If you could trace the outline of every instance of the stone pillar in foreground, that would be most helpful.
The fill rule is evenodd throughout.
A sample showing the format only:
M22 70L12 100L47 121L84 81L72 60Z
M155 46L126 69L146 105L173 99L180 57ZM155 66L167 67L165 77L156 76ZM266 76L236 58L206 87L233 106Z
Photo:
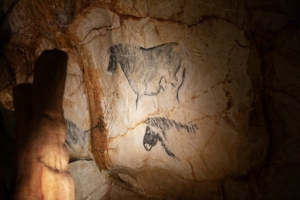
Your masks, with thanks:
M73 180L68 171L69 154L65 145L66 130L66 126L64 118L62 104L66 77L68 56L65 52L57 50L47 50L42 53L35 63L33 84L25 84L17 85L13 91L14 104L16 115L17 170L16 180L14 188L14 199L20 199L24 200L35 199L60 199L69 200L74 199L74 185Z

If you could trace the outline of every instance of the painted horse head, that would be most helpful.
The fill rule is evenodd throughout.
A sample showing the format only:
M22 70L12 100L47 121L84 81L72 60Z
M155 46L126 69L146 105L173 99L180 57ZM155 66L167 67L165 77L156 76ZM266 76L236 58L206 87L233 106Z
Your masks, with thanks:
M153 130L152 132L149 126L147 126L146 129L143 141L144 148L148 151L149 151L153 148L152 147L156 145L157 141L157 135Z

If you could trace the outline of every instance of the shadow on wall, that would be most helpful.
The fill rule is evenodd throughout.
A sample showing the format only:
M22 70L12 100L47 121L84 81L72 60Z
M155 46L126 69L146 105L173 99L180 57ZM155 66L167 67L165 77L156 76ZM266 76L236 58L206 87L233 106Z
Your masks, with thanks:
M14 175L16 166L16 157L14 140L12 135L13 129L14 116L13 112L6 109L0 106L0 199L9 199L9 194L11 190L11 184L13 180ZM6 88L14 83L15 79L13 71L9 63L3 54L3 50L5 45L9 40L11 35L11 30L8 19L7 17L14 7L19 0L14 0L9 7L5 11L4 7L5 1L0 1L0 73L0 91Z
M4 10L4 5L5 1L0 1L0 72L1 70L0 77L0 91L7 87L7 86L11 85L15 82L15 78L14 73L8 61L5 57L2 52L6 43L9 41L11 34L11 30L8 19L7 17L19 0L14 0L8 8L7 10Z
M0 106L0 199L8 199L9 194L11 190L11 184L13 181L13 179L16 167L16 160L15 143L13 138L11 134L12 134L12 130L14 118L14 113Z

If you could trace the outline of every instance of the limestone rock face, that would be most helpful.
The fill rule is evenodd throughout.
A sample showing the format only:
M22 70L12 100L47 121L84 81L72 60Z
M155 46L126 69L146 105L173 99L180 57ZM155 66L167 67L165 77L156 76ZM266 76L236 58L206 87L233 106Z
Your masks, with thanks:
M96 162L90 161L77 161L69 164L69 172L72 176L74 180L75 186L75 198L76 200L87 199L102 199L108 189L109 185L108 173L103 171L104 172L100 172L98 168L95 163Z
M66 145L69 151L70 159L70 160L85 159L89 159L90 157L88 147L89 135L89 131L84 131L81 129L77 127L75 123L67 119L66 120L67 128L66 141Z
M5 0L1 5L2 12L1 33L5 39L1 40L0 77L0 104L8 109L13 110L11 90L15 84L32 81L33 63L43 50L57 48L67 51L69 58L68 69L63 105L68 128L66 141L71 159L69 170L75 180L76 199L141 199L145 198L158 199L265 199L296 198L300 196L296 188L300 178L297 169L299 162L299 126L299 67L299 2L262 2L257 0L237 1L189 1L165 0L137 1L125 0L61 1ZM286 177L291 180L285 187L281 187Z

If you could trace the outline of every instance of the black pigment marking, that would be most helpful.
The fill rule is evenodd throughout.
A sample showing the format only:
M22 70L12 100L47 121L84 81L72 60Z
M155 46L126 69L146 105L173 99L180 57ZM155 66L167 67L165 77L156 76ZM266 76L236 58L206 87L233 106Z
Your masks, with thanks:
M85 145L86 147L88 136L88 132L93 129L98 128L101 133L103 131L105 127L105 123L102 117L98 117L98 122L96 126L84 131L81 129L77 127L77 125L73 122L67 119L65 119L67 127L66 141L67 146L69 146L72 151L76 152L77 147L84 148Z
M151 117L147 119L145 123L148 125L161 129L166 140L166 138L165 131L171 128L176 128L178 131L183 130L188 131L186 132L196 134L196 129L197 131L198 127L197 125L192 123L184 124L180 122L163 117Z
M184 130L185 132L196 134L196 130L199 129L197 125L192 123L186 124L181 123L174 120L172 120L162 117L151 117L147 119L145 123L147 124L143 141L143 145L146 150L149 151L157 144L157 141L161 142L161 144L165 150L167 154L173 158L174 160L178 160L177 158L166 145L164 140L164 138L167 142L166 131L172 128L174 128L178 131ZM160 132L162 133L163 137L162 139Z
M157 138L161 143L161 144L165 150L167 154L173 158L174 160L178 160L179 162L179 160L168 148L165 144L163 139L157 134Z
M98 128L100 132L104 131L105 125L105 123L102 117L100 116L99 116L97 125L85 131L86 132L87 132L96 128Z
M87 131L83 131L82 129L78 128L76 124L73 122L67 119L65 119L67 127L66 141L65 141L68 147L69 146L75 153L76 151L76 146L77 148L79 147L84 148L85 145L87 141L87 137L88 137Z
M176 43L168 43L150 48L146 48L134 46L127 44L118 44L110 47L109 51L110 55L108 70L110 72L114 72L119 62L123 71L132 90L137 94L136 103L137 108L139 100L143 95L150 96L155 96L159 94L161 90L165 90L167 84L170 84L176 92L175 96L179 102L178 92L182 85L185 78L186 68L182 66L182 58L179 52L179 45Z
M69 148L75 152L76 151L73 147L72 143L71 143L67 140L64 142L68 145L67 146L71 147Z
M157 132L156 134L153 130L152 132L149 126L147 126L146 129L144 138L143 143L144 146L147 151L149 151L153 148L152 147L156 145L157 141Z
M66 142L70 144L71 143L77 144L79 142L78 139L78 135L80 135L84 132L79 128L77 127L75 123L67 119L66 118L67 131L66 138Z
M148 151L150 151L154 145L155 146L157 144L157 140L160 141L162 146L168 155L172 157L175 160L179 160L168 148L164 142L163 138L159 135L159 133L152 130L150 126L147 126L146 129L143 141L144 148Z

